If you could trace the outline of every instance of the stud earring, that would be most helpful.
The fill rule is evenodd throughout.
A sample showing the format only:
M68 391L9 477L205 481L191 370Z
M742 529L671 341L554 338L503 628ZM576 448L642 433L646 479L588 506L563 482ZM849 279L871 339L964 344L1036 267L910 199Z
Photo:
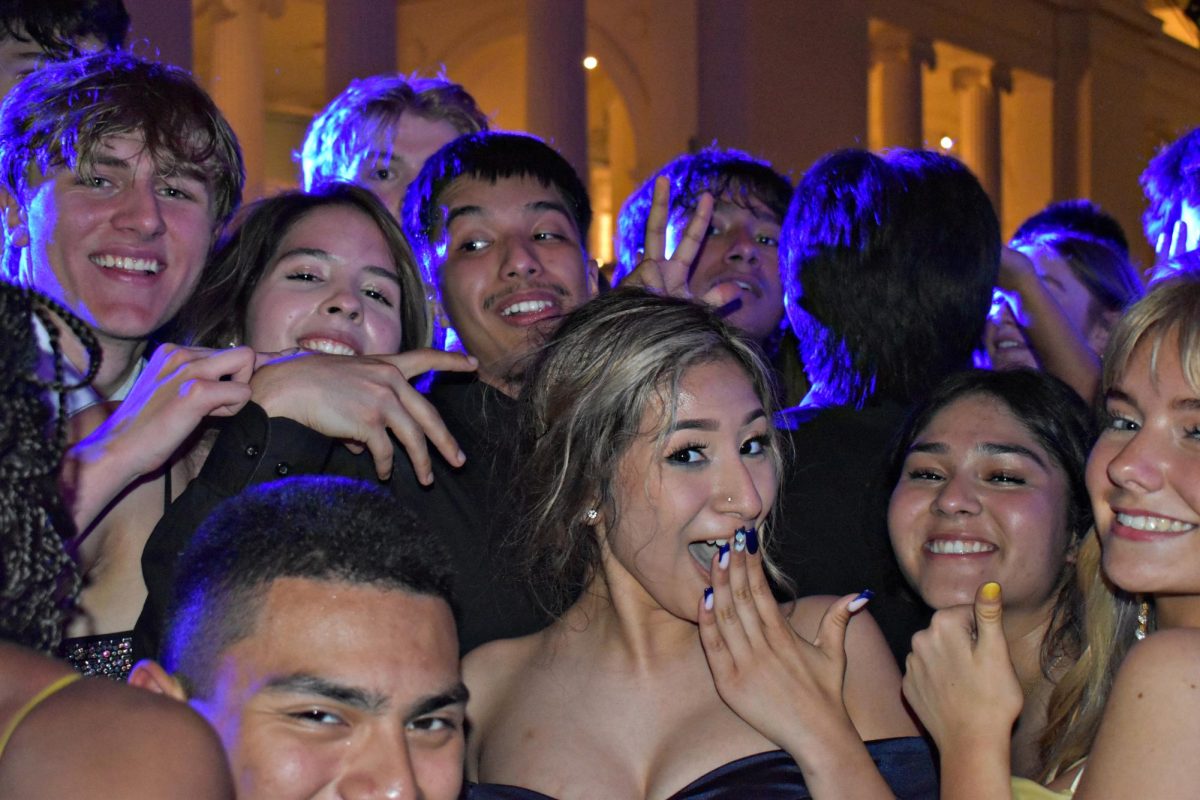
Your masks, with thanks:
M598 510L594 508L589 508L585 513L585 517L588 523L593 523L597 520L598 516Z

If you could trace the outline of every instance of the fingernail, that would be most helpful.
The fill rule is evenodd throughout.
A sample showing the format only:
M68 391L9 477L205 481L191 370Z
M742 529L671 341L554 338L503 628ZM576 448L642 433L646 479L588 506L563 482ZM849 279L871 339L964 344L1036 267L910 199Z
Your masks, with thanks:
M718 551L718 566L723 569L728 568L730 547L727 543L719 546Z
M707 610L712 610L713 606L713 589L710 587L706 587L704 594L704 608Z
M752 555L757 553L759 546L759 539L756 528L751 527L747 531L747 552Z
M857 597L848 604L848 610L852 613L859 611L862 608L873 598L874 592L869 589L865 589L859 593Z
M734 540L734 549L738 552L743 552L746 548L747 537L744 529L739 528L735 533Z
M991 581L984 584L981 590L981 598L987 601L995 601L999 599L1001 594L1001 587L999 583Z
M456 455L456 465L461 466L466 460L466 455L460 448Z

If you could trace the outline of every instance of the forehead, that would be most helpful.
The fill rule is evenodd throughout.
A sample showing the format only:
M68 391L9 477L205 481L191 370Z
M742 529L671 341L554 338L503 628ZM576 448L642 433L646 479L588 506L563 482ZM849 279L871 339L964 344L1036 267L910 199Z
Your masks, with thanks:
M980 442L1000 442L1019 443L1041 454L1043 449L1031 432L1002 400L990 395L977 393L958 398L938 411L916 438L916 442L951 441L967 446Z
M736 421L736 426L740 426L749 412L762 408L762 401L757 393L750 377L742 367L730 357L723 355L715 359L690 366L679 376L674 397L668 378L651 397L643 416L642 432L661 432L673 419L677 421L692 418L703 418L721 422Z
M246 688L260 686L272 678L298 674L312 675L342 684L363 688L401 700L441 691L458 679L458 649L455 625L448 605L441 598L363 585L298 578L283 578L273 581L263 597L251 633L231 645L222 656L222 662Z
M398 117L374 122L375 126L369 137L369 150L385 157L391 154L404 154L407 150L415 148L436 150L459 136L460 132L450 123L445 120L427 117L411 111L404 111Z
M479 215L485 217L505 217L537 212L540 204L553 204L566 210L568 206L561 192L552 185L543 185L537 178L530 176L501 177L493 182L485 178L464 175L451 182L441 193L439 200L444 219L455 210L470 207L477 210ZM569 214L564 213L568 220L574 226Z

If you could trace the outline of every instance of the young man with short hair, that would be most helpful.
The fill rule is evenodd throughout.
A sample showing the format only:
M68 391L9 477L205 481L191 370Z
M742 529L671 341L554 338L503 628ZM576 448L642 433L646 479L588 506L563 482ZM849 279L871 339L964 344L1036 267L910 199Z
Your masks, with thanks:
M340 797L420 797L429 800L457 799L462 783L467 691L461 680L448 556L428 530L383 489L342 478L305 476L260 486L222 504L203 524L183 556L160 663L140 662L129 683L188 702L212 724L224 744L241 800L289 800L329 795Z
M310 191L324 181L351 181L373 192L393 214L398 216L406 189L429 156L456 137L488 130L488 122L471 95L461 86L442 77L429 78L395 75L379 75L354 81L312 121L298 156L301 165L303 190Z
M123 44L131 21L121 0L0 0L0 101L4 98L20 80L48 61L64 61L88 52L119 49Z

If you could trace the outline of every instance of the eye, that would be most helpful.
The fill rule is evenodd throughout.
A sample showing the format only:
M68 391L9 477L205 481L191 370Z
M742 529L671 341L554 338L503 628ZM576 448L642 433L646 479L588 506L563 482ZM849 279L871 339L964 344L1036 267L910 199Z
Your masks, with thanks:
M533 233L533 239L536 241L563 241L567 238L558 233L550 231L542 231Z
M453 717L439 716L432 717L423 717L409 722L406 727L411 730L425 732L433 732L454 731L459 728L459 721Z
M318 708L313 708L288 714L292 719L316 725L334 725L343 724L344 720L335 714Z
M311 282L317 282L321 280L321 278L312 272L304 270L297 270L287 274L286 279L290 281Z
M376 289L370 288L365 288L363 294L389 308L393 307L394 305L390 298L382 292Z
M933 469L918 467L909 469L906 473L906 477L910 480L919 481L939 481L943 479L943 476Z
M372 180L381 181L386 181L391 179L395 176L393 170L386 168L376 168L371 171L369 176Z
M755 235L756 242L764 246L777 248L779 244L778 236L762 233Z
M77 175L77 184L95 188L105 188L111 186L112 182L107 178L97 175Z
M162 196L174 199L191 200L195 199L191 193L176 187L168 185L164 185L158 190Z
M987 480L991 483L1011 485L1025 485L1026 481L1023 477L1007 471L998 471L988 476Z
M469 239L461 243L457 249L462 252L477 252L481 251L487 247L489 243L488 241L481 239Z
M699 443L690 443L672 452L667 457L667 461L678 464L695 464L704 461L705 457L704 453L707 446Z
M764 455L770 447L770 439L767 435L763 434L751 438L744 442L740 451L742 455L751 455L753 456Z
M1103 428L1107 431L1130 432L1135 432L1140 429L1140 425L1134 421L1117 413L1106 411L1103 422Z

